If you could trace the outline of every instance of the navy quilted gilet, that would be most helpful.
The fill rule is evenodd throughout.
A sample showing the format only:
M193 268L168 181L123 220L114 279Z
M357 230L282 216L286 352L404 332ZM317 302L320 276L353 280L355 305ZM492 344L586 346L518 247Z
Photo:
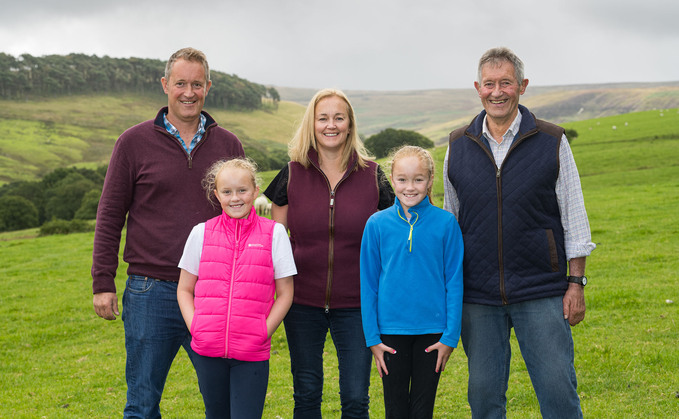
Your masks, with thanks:
M470 303L500 305L553 296L563 295L568 285L566 279L567 266L565 254L564 235L555 190L559 169L558 153L563 129L535 118L526 108L520 105L522 120L519 131L502 165L498 169L482 133L484 111L468 126L451 132L448 176L457 193L460 202L459 223L464 237L464 301Z

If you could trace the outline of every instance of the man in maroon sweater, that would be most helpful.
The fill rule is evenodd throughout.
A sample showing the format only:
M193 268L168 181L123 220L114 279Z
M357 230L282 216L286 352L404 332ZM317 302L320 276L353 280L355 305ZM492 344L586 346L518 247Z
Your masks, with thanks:
M92 265L94 311L102 318L113 321L119 314L115 280L122 229L127 222L127 228L123 259L128 265L128 276L122 302L126 352L127 402L123 417L160 418L159 404L168 371L181 345L191 358L190 337L177 303L176 291L179 274L178 264L186 238L193 226L219 214L220 207L212 208L201 187L201 181L208 167L217 159L226 159L244 155L242 145L235 135L218 126L211 116L202 110L205 98L211 86L208 63L203 53L190 47L175 52L169 59L161 82L168 99L168 106L161 109L154 120L144 122L125 131L114 145L98 209Z

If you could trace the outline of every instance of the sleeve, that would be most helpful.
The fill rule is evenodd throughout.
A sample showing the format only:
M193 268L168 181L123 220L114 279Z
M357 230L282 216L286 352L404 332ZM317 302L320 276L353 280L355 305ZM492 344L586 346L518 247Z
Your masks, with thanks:
M567 138L563 135L561 141L559 152L559 172L555 189L560 212L562 225L564 229L566 254L568 260L579 257L589 256L596 246L591 240L591 232L585 206L579 174Z
M378 210L382 210L388 208L394 204L395 195L392 187L387 176L386 175L379 165L377 167L377 177L379 192L379 197Z
M204 232L205 230L205 223L201 223L193 227L185 244L183 253L178 265L179 268L183 269L192 274L197 276L199 272L200 261L202 253Z
M289 238L284 226L277 222L274 227L272 247L272 257L274 269L274 278L277 279L283 278L297 274L296 266L294 261L293 254Z
M458 218L459 212L459 202L456 191L449 179L448 175L449 159L450 147L448 147L444 160L443 169L444 193L444 202L443 209L450 212Z
M447 318L447 325L440 341L446 345L456 348L460 339L463 296L463 241L461 231L457 220L453 218L446 230L446 240L444 244L444 272L446 292Z
M374 217L368 219L365 227L361 244L360 261L360 277L361 311L363 329L367 347L381 343L379 328L377 320L377 303L381 266L381 262L379 249L380 245L378 230Z
M115 277L117 271L122 230L124 226L131 202L134 189L134 168L126 150L127 143L124 133L114 145L98 207L93 247L93 261L91 271L93 282L93 293L110 292L116 292Z
M277 206L284 206L288 204L287 190L289 167L287 164L283 169L281 169L274 179L273 179L264 192L264 195Z

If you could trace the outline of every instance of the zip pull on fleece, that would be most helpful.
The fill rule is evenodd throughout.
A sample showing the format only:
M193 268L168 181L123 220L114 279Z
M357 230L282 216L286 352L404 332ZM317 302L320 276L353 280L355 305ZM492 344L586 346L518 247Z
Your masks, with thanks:
M408 238L409 246L409 252L412 252L412 238L414 225L415 225L419 218L419 214L411 211L416 217L414 222L412 223L407 219L403 216L401 215L400 211L401 210L397 208L397 212L400 218L408 223L410 227L409 232ZM411 218L412 220L412 215Z

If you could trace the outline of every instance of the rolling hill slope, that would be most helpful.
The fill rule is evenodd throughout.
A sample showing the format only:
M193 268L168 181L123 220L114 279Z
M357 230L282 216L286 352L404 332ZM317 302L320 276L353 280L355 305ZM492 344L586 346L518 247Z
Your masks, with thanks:
M470 81L470 89L452 89L380 92L376 91L345 91L357 112L360 131L364 135L371 135L389 127L418 131L438 144L444 142L449 132L466 123L482 109L478 96ZM679 82L661 83L638 83L595 85L554 86L546 87L529 85L521 103L527 106L540 118L556 123L582 120L639 111L679 107ZM306 105L316 90L276 87L282 99Z
M128 95L108 95L104 96L71 96L32 101L0 100L0 185L17 180L35 180L54 169L72 165L92 167L107 163L113 144L122 131L135 124L155 116L158 108L166 103L163 98ZM357 113L359 131L365 137L390 127L417 131L442 145L451 130L468 122L482 107L475 91L471 88L391 92L365 91L346 91ZM539 87L530 85L522 100L539 118L559 123L646 110L679 107L679 82L651 83ZM206 108L221 125L237 134L246 145L255 146L262 152L285 153L285 146L292 136L308 101L316 90L276 87L282 98L277 109L240 112Z
M159 108L168 102L146 96L126 95L122 96L73 96L22 102L0 100L0 184L21 180L34 180L59 167L75 166L92 167L107 164L113 145L120 134L129 127L155 116ZM275 148L282 153L304 108L292 102L281 102L277 109L242 112L205 108L223 126L236 134L246 144L250 143L265 148Z

